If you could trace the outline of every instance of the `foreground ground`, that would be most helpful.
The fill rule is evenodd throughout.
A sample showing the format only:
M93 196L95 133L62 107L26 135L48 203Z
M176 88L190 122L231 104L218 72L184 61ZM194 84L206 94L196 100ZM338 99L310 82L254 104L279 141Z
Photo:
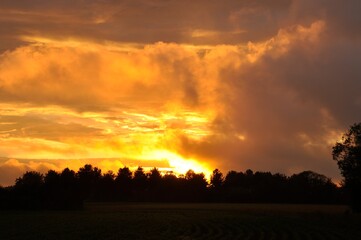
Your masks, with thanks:
M85 209L81 211L4 211L0 212L0 239L105 239L233 239L340 239L361 239L361 215L349 214L345 206L292 205L232 204L178 204L110 203L86 204Z

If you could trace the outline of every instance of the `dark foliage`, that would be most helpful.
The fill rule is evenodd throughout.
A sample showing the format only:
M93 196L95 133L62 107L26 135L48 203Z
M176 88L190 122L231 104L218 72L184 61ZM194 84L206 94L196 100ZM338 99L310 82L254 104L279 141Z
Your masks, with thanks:
M61 173L51 170L44 175L36 172L27 172L21 177L17 179L15 185L7 188L0 188L0 202L2 208L33 209L81 209L84 201L136 201L159 202L214 202L271 203L314 203L329 204L340 203L340 189L328 178L320 174L308 171L295 174L290 177L280 174L273 174L269 172L254 172L250 170L243 172L230 171L225 177L218 169L214 170L210 178L209 185L203 173L196 173L190 170L184 175L178 177L170 172L163 175L156 167L146 174L141 166L133 174L128 167L120 168L116 176L112 171L102 174L100 169L87 164L76 173L68 168L64 169Z
M333 149L333 159L337 161L338 166L344 179L343 184L344 188L350 199L350 204L352 208L355 212L361 212L361 123L359 123L351 126L349 130L344 134L341 141L336 143Z
M116 190L115 195L116 193L116 199L119 200L123 201L130 200L132 191L132 173L128 167L124 167L119 169L115 180Z

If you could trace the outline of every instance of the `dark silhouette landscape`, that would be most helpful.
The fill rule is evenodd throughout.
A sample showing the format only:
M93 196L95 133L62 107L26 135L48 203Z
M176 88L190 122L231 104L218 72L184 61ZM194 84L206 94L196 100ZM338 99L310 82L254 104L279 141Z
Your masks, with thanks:
M254 172L250 170L243 172L230 171L224 176L218 169L214 170L209 182L206 179L203 173L196 173L190 169L183 175L177 176L171 173L161 174L157 168L153 168L150 172L146 172L139 166L133 173L127 167L121 168L116 174L109 172L102 174L101 170L91 165L86 165L75 172L68 169L58 172L51 170L44 175L37 172L27 172L17 179L14 186L2 188L0 194L1 208L6 209L79 209L83 207L84 201L91 202L179 202L268 203L339 204L345 204L347 200L342 188L337 186L326 176L310 171L306 171L290 176L286 176L279 173L273 174L269 172Z
M0 238L5 239L82 239L86 238L103 239L276 239L280 238L287 239L301 238L312 239L359 239L361 235L359 227L360 215L360 175L361 123L353 125L333 147L332 156L337 163L344 178L340 187L334 184L330 178L312 171L305 171L289 176L283 174L248 170L244 172L230 171L225 175L216 168L208 181L203 173L199 173L189 170L183 175L177 176L171 172L161 173L156 167L147 172L140 166L133 172L127 167L120 168L116 173L109 171L104 173L98 168L87 163L76 172L67 168L59 172L50 169L45 175L34 171L28 171L18 178L13 186L0 189Z
M290 239L315 240L361 240L361 0L224 0L34 0L30 1L0 0L0 240L99 240L254 240L285 240Z

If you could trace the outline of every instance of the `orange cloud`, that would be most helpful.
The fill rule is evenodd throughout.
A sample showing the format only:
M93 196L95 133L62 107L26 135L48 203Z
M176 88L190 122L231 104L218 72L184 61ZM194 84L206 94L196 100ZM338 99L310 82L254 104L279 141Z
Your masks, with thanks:
M0 54L0 98L1 102L0 119L0 152L2 156L16 158L63 159L115 158L120 160L107 160L100 163L106 170L121 167L124 159L148 161L173 169L194 168L208 172L211 168L234 169L253 168L286 172L290 169L309 168L326 171L335 175L335 167L328 163L327 148L331 143L324 138L339 129L338 111L331 103L331 95L309 83L309 78L318 83L329 77L331 83L341 83L325 69L335 67L339 61L324 44L331 28L328 21L317 18L306 24L294 24L281 28L273 26L272 32L251 41L235 39L232 33L232 44L215 44L214 36L222 32L234 33L242 27L236 26L231 29L212 29L203 25L184 30L189 38L190 33L195 33L194 37L204 38L203 45L176 42L172 43L161 42L144 45L136 41L128 43L104 40L99 42L96 37L82 36L59 37L52 34L27 33L17 37L24 45ZM227 15L226 19L236 25L237 20L264 7L257 7L251 11L237 11ZM116 13L103 16L92 15L93 24L105 24L118 17ZM13 161L3 165L8 169L39 169L38 165L25 165ZM311 141L315 147L312 151L306 145ZM321 77L317 71L319 66L323 67ZM59 165L45 165L46 168L65 166ZM259 16L271 14L267 10ZM276 9L285 7L281 3ZM350 100L338 106L345 106ZM78 161L72 160L76 167ZM347 73L345 67L342 72Z

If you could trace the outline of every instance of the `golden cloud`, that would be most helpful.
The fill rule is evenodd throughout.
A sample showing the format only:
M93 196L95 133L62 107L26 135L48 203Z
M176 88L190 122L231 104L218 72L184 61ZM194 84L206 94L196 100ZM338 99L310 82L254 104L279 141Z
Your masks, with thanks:
M302 124L317 116L321 122L326 118L320 113L321 105L305 106L298 98L297 91L283 82L285 78L273 73L273 67L291 56L291 52L302 49L302 56L315 56L322 43L327 26L325 21L317 20L307 26L297 25L280 29L276 35L263 41L224 45L191 45L160 42L143 46L110 42L99 43L77 38L61 39L27 36L21 39L29 43L0 55L0 93L1 107L0 127L1 155L16 158L62 159L117 158L120 162L109 160L102 163L105 169L117 168L123 164L122 159L138 159L154 163L165 162L172 168L181 172L188 168L209 173L211 168L218 167L225 169L256 166L269 167L276 162L279 167L289 158L297 156L308 157L304 150L297 150L295 145L309 140L301 136L308 136L310 130L300 131L299 120L294 120L297 127L291 132L281 119L294 109L313 116L306 119ZM257 148L272 156L272 164L264 163ZM13 161L3 165L25 170L24 166ZM270 142L277 143L281 152L288 147L288 152L280 153L272 149ZM325 135L330 133L326 130L316 134ZM289 132L296 134L286 140ZM212 31L199 33L208 35ZM26 165L30 169L40 168ZM46 164L46 168L54 167Z

